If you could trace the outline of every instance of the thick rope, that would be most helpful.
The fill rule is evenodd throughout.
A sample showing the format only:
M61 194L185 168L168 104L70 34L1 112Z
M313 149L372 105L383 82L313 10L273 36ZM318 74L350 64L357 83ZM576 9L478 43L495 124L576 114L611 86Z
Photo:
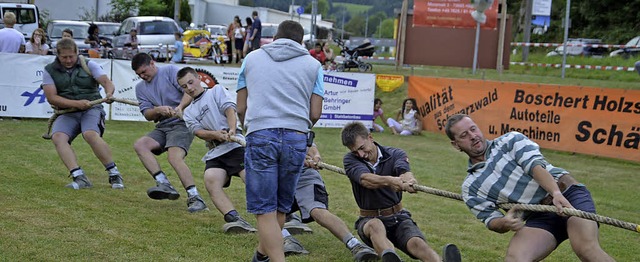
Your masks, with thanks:
M42 135L42 139L43 138L48 140L51 139L51 132L52 126L54 122L57 118L58 116L63 114L68 113L79 111L79 109L75 108L67 108L69 109L57 110L59 109L54 109L54 113L53 114L49 119L47 124L48 128L46 133ZM138 102L125 99L117 98L112 98L113 101L130 105L134 106L138 106L139 104ZM97 99L89 102L91 106L92 106L103 103L107 101L107 98L100 98L102 99Z
M640 233L640 225L631 223L608 217L571 208L563 208L563 214L583 218L629 230ZM507 203L497 204L501 209L508 210L514 208L517 210L537 212L547 212L556 213L557 211L556 206L543 205L527 204ZM412 187L417 191L462 201L463 199L460 194L416 184ZM345 174L344 169L321 162L317 163L317 165L322 168L341 174Z

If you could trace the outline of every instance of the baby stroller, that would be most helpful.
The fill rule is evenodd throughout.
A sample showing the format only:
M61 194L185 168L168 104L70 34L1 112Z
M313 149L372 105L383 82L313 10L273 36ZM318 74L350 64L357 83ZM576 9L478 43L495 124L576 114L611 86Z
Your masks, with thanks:
M353 49L349 49L341 39L333 39L341 49L340 53L345 58L342 62L337 64L336 71L343 72L341 71L349 70L352 68L357 68L361 72L372 71L372 64L360 61L360 56L372 56L375 50L374 44L373 46L370 42L366 42L358 46Z

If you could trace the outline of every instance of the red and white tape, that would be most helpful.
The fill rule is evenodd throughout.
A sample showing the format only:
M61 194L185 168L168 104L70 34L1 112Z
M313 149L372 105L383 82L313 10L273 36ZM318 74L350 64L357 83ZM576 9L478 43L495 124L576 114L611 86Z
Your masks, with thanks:
M581 46L599 48L597 47L612 48L636 48L640 47L640 46L629 46L623 45L601 44L591 44L571 43L567 43L567 46ZM517 42L513 42L512 41L511 46L522 46L543 47L556 47L563 46L563 44L561 43L533 43Z
M619 66L605 66L583 65L572 65L566 64L564 68L586 69L593 70L603 70L622 71L626 71L631 72L635 71L635 67ZM510 62L511 65L529 66L532 67L562 68L562 64L535 63L515 62Z

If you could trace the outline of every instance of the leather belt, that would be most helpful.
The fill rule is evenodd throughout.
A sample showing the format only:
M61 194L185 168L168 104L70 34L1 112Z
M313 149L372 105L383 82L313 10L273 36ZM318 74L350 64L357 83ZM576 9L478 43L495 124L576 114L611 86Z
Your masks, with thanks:
M399 203L389 208L370 210L360 209L360 216L367 217L387 216L395 214L402 210L402 203Z
M580 184L579 183L579 182L569 174L565 174L558 179L557 184L561 192L563 192L572 185ZM543 199L540 203L540 204L549 205L553 205L553 196L549 195Z

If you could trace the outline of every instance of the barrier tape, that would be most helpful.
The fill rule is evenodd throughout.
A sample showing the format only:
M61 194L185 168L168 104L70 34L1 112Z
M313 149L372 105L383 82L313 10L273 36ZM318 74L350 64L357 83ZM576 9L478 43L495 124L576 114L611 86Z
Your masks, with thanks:
M572 65L567 64L564 68L586 69L593 70L601 70L624 71L631 72L635 71L635 67L619 66L605 66L583 65ZM515 65L535 67L559 68L562 68L562 64L556 64L536 63L514 62L510 62L511 65Z
M578 46L593 47L598 48L596 47L613 48L636 48L640 47L640 46L629 46L623 45L601 44L593 44L573 43L567 43L567 46ZM562 46L565 44L559 43L533 43L517 42L513 42L512 41L511 46L522 46L543 47L557 47Z

